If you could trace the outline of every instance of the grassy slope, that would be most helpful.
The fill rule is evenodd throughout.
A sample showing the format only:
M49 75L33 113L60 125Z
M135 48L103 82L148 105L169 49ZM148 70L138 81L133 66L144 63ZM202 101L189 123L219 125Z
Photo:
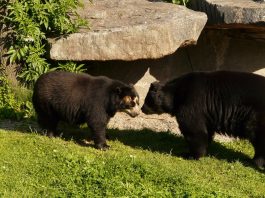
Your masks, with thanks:
M33 133L24 133L0 129L0 197L21 197L21 195L33 197L137 197L188 197L192 196L217 197L265 197L265 174L252 167L247 158L253 156L253 149L247 141L238 141L227 143L214 143L210 148L210 154L216 157L205 157L198 161L182 159L179 154L184 151L185 145L182 138L165 133L156 133L148 131L119 131L113 130L109 131L111 150L105 152L96 150L91 145L83 146L71 140L65 140L61 138L49 138Z

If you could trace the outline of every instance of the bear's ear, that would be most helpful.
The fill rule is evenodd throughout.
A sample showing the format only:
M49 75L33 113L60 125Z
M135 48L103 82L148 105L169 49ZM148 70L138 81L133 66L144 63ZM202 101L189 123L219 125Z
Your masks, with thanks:
M150 87L150 91L154 91L155 92L159 89L160 85L161 84L157 81L152 83L151 83Z

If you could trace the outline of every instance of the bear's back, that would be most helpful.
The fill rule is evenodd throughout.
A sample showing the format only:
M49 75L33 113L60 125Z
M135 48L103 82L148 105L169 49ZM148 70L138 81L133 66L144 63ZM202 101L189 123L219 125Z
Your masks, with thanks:
M107 89L110 85L115 84L116 81L104 76L99 76L95 77L88 74L78 74L69 72L59 71L53 71L55 72L50 72L42 75L37 81L34 88L34 92L38 94L39 93L45 97L45 94L49 94L49 96L55 94L58 99L58 95L62 95L62 97L70 94L75 96L77 98L84 97L86 93L92 96L91 94L97 94L104 93L105 89Z
M231 102L240 103L246 105L250 105L254 107L265 107L265 78L259 75L251 73L240 72L224 71L219 71L210 73L209 74L209 80L206 85L211 92L218 95L225 101L227 100Z
M198 72L190 73L179 78L180 82L176 80L176 86L180 87L185 91L181 92L177 91L175 97L181 99L176 99L177 113L178 115L187 114L185 117L193 117L193 115L199 116L209 126L215 130L226 131L228 134L234 132L234 136L239 134L237 128L241 128L242 124L252 120L258 119L261 117L265 116L265 78L256 74L240 72L222 71L218 71L216 72ZM190 112L194 112L191 116Z
M42 75L36 82L34 87L33 98L32 97L34 108L38 114L46 114L45 112L49 111L49 114L55 116L56 119L63 120L67 121L71 123L83 123L85 119L86 115L90 115L95 109L100 110L105 108L106 104L108 104L113 87L120 86L125 86L122 82L115 80L109 78L104 76L99 76L95 77L87 74L79 74L61 71L54 71Z
M256 74L243 72L227 71L218 71L214 72L195 72L189 73L178 78L172 81L171 84L173 84L178 91L176 94L178 96L181 90L186 99L193 96L197 97L198 95L205 96L204 98L214 97L212 100L216 100L220 98L224 100L236 100L235 102L239 102L238 100L241 100L258 105L265 105L265 77Z

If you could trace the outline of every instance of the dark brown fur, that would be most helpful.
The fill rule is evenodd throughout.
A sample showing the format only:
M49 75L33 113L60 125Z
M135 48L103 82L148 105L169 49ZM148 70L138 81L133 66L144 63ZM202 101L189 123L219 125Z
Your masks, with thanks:
M166 83L153 83L150 88L141 111L148 114L155 113L159 114L164 112L176 117L179 124L179 127L189 146L190 152L190 156L196 159L200 158L206 154L208 145L213 139L214 132L225 132L236 137L247 138L253 144L255 151L254 160L258 167L264 167L265 163L265 78L261 76L249 73L226 71L220 71L216 72L195 72L187 74Z
M33 100L33 104L37 114L40 126L48 131L50 135L56 135L56 129L59 121L64 121L71 124L77 124L87 123L94 133L94 141L97 148L104 149L108 148L106 141L105 132L106 126L110 118L114 116L117 111L125 111L132 116L138 115L138 112L134 111L138 104L134 103L129 104L124 102L125 97L131 98L132 100L139 97L136 91L131 85L127 85L119 81L108 78L103 76L99 77L95 77L85 74L76 74L68 72L56 71L42 75L37 81L34 87Z

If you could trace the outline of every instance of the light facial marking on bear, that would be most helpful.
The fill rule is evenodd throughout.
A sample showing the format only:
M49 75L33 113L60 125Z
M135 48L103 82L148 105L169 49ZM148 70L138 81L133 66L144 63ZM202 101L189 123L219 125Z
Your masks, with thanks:
M125 96L122 101L123 101L124 104L130 104L130 103L132 99L130 96Z
M124 112L128 114L132 117L136 117L140 112L139 102L139 98L136 96L137 97L126 96L122 99L122 103L127 107L129 108L123 109Z

